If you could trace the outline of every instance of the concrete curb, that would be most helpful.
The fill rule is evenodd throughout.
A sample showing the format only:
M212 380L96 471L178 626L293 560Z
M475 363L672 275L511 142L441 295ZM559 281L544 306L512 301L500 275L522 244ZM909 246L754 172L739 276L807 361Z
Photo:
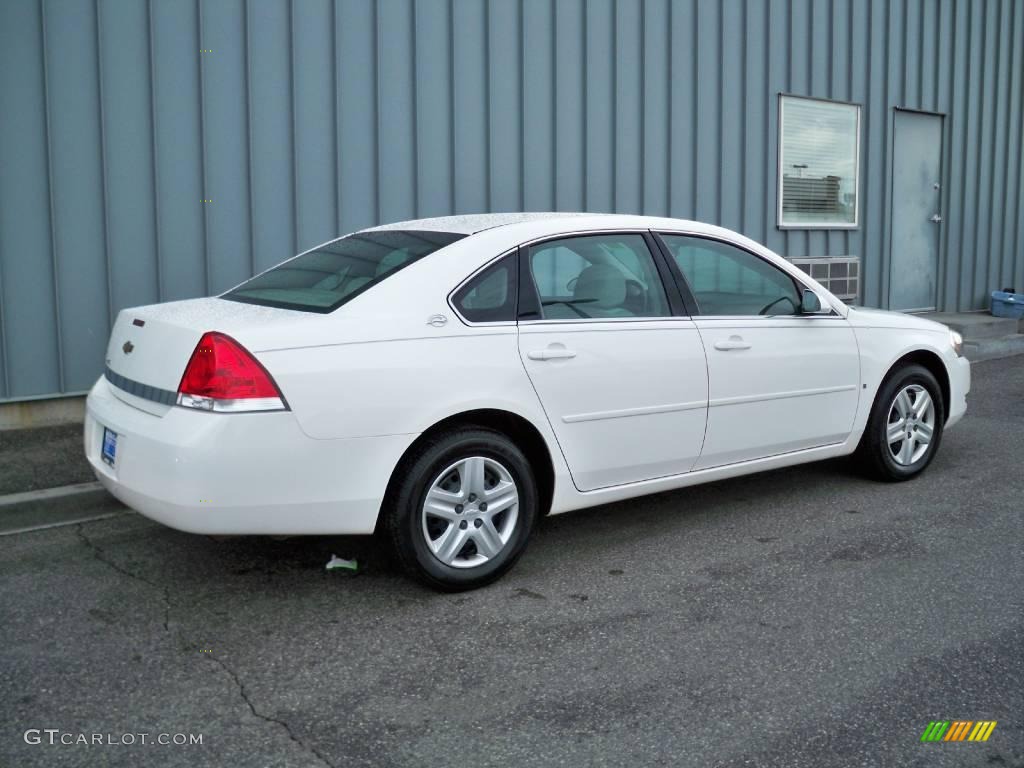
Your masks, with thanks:
M964 340L964 355L972 363L1024 354L1024 334L1015 334L1007 337Z
M123 514L129 511L97 482L90 482L54 488L31 491L0 496L0 536L90 521Z
M34 399L4 403L0 403L0 431L74 424L80 425L84 419L85 407L85 395L68 395L54 398Z

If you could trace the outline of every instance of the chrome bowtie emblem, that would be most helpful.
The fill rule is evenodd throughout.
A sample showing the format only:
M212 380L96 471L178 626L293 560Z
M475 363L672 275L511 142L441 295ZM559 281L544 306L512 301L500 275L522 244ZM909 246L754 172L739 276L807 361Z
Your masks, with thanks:
M123 354L129 354L134 350L134 346L130 340L126 341L122 347Z

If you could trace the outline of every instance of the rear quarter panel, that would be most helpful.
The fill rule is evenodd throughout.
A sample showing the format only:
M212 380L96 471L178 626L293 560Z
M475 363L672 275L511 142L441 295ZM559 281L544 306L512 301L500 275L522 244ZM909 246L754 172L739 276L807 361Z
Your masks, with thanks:
M419 337L264 352L257 356L274 374L305 433L316 439L421 433L442 419L458 413L481 408L501 409L520 415L545 432L547 425L536 395L518 357L516 327L435 329L425 325Z
M575 494L564 457L518 355L516 328L459 328L417 338L386 340L267 352L256 355L274 373L305 435L321 440L392 435L407 435L407 443L442 420L475 409L496 409L519 415L538 429L546 445L554 470L556 504L551 511L560 511L558 499Z

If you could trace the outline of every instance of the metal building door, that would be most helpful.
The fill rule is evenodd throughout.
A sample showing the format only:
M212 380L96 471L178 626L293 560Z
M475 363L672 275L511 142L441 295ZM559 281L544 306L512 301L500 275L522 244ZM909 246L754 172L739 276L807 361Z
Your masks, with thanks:
M895 310L916 311L935 309L936 305L940 230L941 172L942 116L934 114L897 110L895 116L892 192L892 231L890 273L890 308Z

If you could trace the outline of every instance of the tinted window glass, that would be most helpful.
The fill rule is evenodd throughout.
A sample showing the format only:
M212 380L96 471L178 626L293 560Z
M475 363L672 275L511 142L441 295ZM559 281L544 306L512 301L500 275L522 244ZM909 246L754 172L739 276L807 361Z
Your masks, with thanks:
M665 292L652 257L642 236L638 234L603 234L550 241L531 248L529 262L542 307L542 316L546 319L614 318L623 317L662 317L670 314Z
M513 289L515 276L515 254L502 259L496 264L484 270L459 290L453 298L453 302L461 315L470 322L498 322L515 320L515 293Z
M676 263L688 282L698 306L698 315L773 315L797 313L800 305L796 284L790 276L764 260L742 249L713 240L665 234L663 238Z
M409 264L464 237L460 234L426 231L385 230L353 234L291 259L253 278L225 294L223 298L247 303L324 313L332 311Z

